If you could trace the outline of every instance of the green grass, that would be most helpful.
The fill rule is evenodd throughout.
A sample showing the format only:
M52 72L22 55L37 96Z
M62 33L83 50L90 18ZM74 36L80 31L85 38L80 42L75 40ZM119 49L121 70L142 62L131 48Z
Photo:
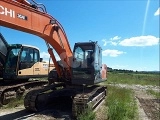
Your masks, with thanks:
M108 72L108 76L107 74L108 78L107 83L116 83L127 84L131 84L129 85L133 84L146 85L154 85L159 86L160 82L159 83L160 77L160 75L158 74L144 74L128 73L114 73Z
M147 93L152 95L156 97L158 99L160 99L160 92L156 92L152 90L147 90Z
M108 107L108 111L107 114L108 118L106 119L111 120L129 120L133 119L131 120L137 119L137 107L136 102L133 96L134 96L132 91L128 89L121 88L117 88L112 86L108 86L108 95L106 101L106 106Z
M87 109L81 114L77 117L77 120L94 120L96 116L96 115L93 111L93 110L89 108Z

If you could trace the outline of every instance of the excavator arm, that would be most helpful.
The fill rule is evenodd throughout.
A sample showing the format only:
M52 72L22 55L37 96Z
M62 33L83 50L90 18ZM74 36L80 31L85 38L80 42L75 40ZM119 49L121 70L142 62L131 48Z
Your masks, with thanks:
M63 74L57 62L53 53L52 48L50 48L50 44L53 47L58 54L62 62L63 66L65 69L67 73L68 78L66 79L70 79L71 77L71 61L73 54L70 47L67 37L63 28L59 22L54 18L50 15L41 10L37 9L39 8L33 7L25 0L16 0L18 1L12 0L0 0L0 26L2 26L29 33L40 37L45 40L46 43L48 47L48 51L52 59L57 71L59 77L62 77Z

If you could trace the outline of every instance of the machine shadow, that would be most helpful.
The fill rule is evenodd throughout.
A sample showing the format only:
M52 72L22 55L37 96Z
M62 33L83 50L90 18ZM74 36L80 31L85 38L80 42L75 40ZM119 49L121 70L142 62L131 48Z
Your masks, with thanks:
M15 120L13 119L19 120L26 119L27 118L35 115L35 113L31 113L26 111L27 110L21 110L19 111L18 111L14 113L7 114L2 116L0 116L0 120Z
M0 120L22 120L27 119L25 120L32 119L32 118L35 119L40 119L44 118L45 119L44 117L46 116L50 117L50 119L54 118L58 119L62 119L63 118L65 120L72 120L72 103L71 99L59 99L59 100L55 102L54 100L54 104L50 104L45 110L38 112L30 112L24 109L16 112L14 113L7 114L2 116L0 116ZM36 117L34 118L32 117Z

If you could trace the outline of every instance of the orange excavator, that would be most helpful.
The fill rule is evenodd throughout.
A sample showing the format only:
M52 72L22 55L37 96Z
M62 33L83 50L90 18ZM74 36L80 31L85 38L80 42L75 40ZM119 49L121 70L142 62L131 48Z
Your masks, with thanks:
M33 90L27 93L24 99L24 105L27 110L34 111L38 111L44 109L48 104L52 104L55 101L60 99L64 100L68 98L72 100L72 110L73 116L77 116L80 113L85 109L89 107L94 109L105 97L107 93L107 88L104 86L99 86L97 83L105 81L106 79L107 66L104 64L102 64L102 50L98 43L93 41L85 42L79 42L75 43L73 51L71 50L70 45L65 32L61 24L53 17L46 12L46 8L43 4L39 4L32 0L30 4L27 0L0 0L0 25L9 28L33 34L40 37L45 40L50 55L54 64L55 68L49 73L48 77L49 85L37 90ZM60 58L60 61L57 61L52 50L53 48L58 54Z

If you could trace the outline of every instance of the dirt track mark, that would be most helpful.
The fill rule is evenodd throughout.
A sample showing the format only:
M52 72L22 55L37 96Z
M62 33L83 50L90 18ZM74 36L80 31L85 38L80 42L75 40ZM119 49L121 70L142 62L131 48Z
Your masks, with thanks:
M141 106L144 110L144 111L149 119L154 120L159 120L160 116L159 115L160 112L159 107L160 100L156 99L151 99L139 98L137 97L141 105Z

